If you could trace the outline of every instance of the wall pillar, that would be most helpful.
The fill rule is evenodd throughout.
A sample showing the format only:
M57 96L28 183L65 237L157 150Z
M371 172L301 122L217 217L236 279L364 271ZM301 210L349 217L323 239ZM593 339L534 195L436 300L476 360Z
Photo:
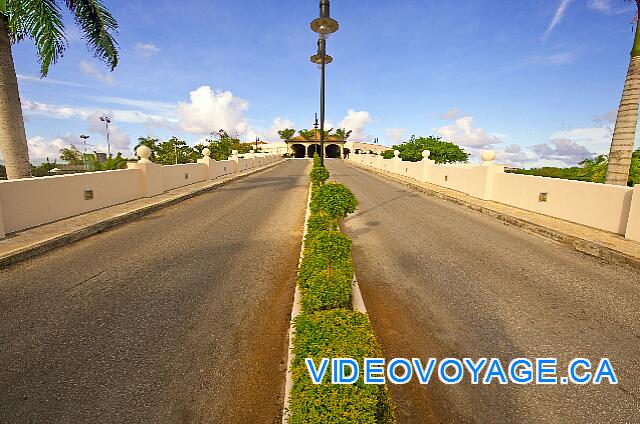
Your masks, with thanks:
M128 169L137 169L141 171L142 180L141 185L141 193L142 197L152 197L164 193L164 185L163 174L161 165L152 163L149 159L152 151L146 146L139 146L136 150L136 154L141 159L136 163L128 163L127 165Z
M197 160L197 163L201 163L206 165L207 169L206 173L207 179L214 179L218 176L216 173L214 164L216 160L209 157L211 153L209 148L204 148L202 151L203 158Z
M421 162L423 167L422 172L420 176L420 181L423 182L428 182L429 175L430 171L430 167L434 166L435 165L435 161L429 159L430 155L430 151L425 149L422 153L423 158Z
M3 218L2 207L0 203L0 239L3 239L6 235L4 226L3 222Z
M634 188L632 198L629 216L626 229L625 237L628 239L640 242L640 185L636 185Z

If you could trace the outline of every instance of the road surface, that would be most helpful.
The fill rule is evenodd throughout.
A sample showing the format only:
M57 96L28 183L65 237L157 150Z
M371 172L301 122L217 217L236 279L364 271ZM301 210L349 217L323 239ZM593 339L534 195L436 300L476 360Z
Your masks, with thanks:
M365 302L386 357L423 358L500 358L505 365L513 358L557 357L564 368L572 357L610 358L620 381L619 385L581 386L499 386L444 385L440 382L426 386L413 383L403 386L389 386L397 406L398 423L454 422L459 423L569 423L640 422L640 273L607 263L440 199L430 197L339 161L327 161L332 177L348 185L360 200L359 210L345 221L345 231L354 239L354 262Z
M119 227L4 270L0 274L0 423L277 423L281 415L288 327L308 189L307 161L290 161Z

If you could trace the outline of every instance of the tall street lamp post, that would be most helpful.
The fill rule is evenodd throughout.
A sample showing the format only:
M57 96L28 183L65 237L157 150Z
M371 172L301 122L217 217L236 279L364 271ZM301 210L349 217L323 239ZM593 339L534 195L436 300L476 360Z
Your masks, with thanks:
M84 170L86 171L88 170L86 158L87 152L87 140L91 137L87 135L80 135L80 137L83 141L84 146L83 161Z
M108 158L112 158L111 157L110 140L109 127L110 122L111 124L111 119L107 116L101 116L100 119L103 122L105 122L106 129L106 133L108 152Z
M321 165L324 165L325 147L324 149L325 135L324 127L325 121L325 71L326 65L332 62L333 58L326 54L326 40L330 34L335 33L339 28L338 22L330 17L330 0L320 0L320 16L311 23L311 29L318 34L318 53L310 58L312 62L321 67L321 82L320 105L320 155Z

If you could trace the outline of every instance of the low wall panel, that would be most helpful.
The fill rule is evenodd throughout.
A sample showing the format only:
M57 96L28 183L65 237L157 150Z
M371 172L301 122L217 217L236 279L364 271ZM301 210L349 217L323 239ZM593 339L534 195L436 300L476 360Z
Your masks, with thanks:
M496 174L494 178L494 182L492 200L509 205L550 216L620 234L625 234L632 199L633 189L628 187L550 178L534 176L511 174Z
M199 182L207 179L207 168L205 164L195 163L184 164L165 166L162 167L164 188L166 191Z
M5 230L8 233L17 231L133 200L142 197L141 176L141 171L134 169L119 170L15 180L0 182L0 202ZM92 194L92 199L85 199L85 190L91 190L86 195Z

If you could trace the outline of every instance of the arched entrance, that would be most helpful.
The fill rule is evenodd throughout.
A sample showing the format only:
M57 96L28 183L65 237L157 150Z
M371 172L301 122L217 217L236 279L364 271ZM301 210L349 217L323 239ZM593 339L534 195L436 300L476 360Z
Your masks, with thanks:
M319 145L315 144L312 144L307 147L307 149L308 157L312 158L313 157L315 153L320 153L320 150Z
M329 158L340 158L341 156L341 150L339 146L335 144L330 144L325 147L326 153L326 157Z
M292 153L294 158L304 158L305 156L306 150L304 145L300 144L292 144L291 147Z

